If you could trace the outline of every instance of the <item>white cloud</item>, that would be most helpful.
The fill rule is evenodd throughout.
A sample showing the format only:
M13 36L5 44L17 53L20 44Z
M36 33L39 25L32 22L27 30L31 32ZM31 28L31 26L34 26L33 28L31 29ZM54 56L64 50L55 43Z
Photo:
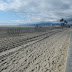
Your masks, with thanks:
M16 13L23 13L27 15L28 20L18 20L19 22L30 23L28 22L33 23L43 21L55 21L61 18L70 18L72 15L72 1L70 0L5 0L7 1L0 0L0 10L7 11L15 12Z

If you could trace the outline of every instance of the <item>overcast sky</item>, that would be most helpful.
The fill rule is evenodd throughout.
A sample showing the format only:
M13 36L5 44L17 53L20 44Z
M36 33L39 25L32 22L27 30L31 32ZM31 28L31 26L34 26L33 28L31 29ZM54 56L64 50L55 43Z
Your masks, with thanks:
M58 19L65 18L63 19L68 19L72 18L72 0L0 0L0 25L15 25L23 23L24 24L31 23L46 22L57 22L60 20Z

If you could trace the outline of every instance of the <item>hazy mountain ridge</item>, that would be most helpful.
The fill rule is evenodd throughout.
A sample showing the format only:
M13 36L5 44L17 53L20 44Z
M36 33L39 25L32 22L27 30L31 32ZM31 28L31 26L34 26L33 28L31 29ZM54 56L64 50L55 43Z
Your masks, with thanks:
M29 24L19 24L19 26L38 26L36 25L41 26L45 26L56 25L60 25L60 23L56 23L46 22L41 22L41 23Z

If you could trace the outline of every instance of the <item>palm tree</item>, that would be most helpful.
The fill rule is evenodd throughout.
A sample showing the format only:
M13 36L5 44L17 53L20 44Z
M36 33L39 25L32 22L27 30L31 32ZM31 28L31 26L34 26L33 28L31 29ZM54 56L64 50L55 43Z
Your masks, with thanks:
M62 24L64 28L65 23L62 23Z
M69 22L65 21L63 22L66 24Z
M69 23L62 18L60 21L61 23L61 27L63 28L65 24Z
M61 22L63 22L64 21L63 17L60 21Z
M65 23L64 24L64 19L63 18L60 20L61 24L62 29L63 27Z

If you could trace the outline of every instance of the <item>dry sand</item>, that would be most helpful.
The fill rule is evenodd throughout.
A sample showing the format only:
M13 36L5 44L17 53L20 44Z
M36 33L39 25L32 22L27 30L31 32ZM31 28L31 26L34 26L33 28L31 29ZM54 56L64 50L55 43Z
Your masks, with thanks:
M38 41L37 40L41 39L39 38L35 41L37 41L37 42L34 41L27 44L22 45L13 49L5 51L6 52L1 52L0 55L0 72L65 72L65 68L67 55L68 48L70 39L70 29L66 29L68 30L63 30L62 32L58 32L47 38L40 41Z

